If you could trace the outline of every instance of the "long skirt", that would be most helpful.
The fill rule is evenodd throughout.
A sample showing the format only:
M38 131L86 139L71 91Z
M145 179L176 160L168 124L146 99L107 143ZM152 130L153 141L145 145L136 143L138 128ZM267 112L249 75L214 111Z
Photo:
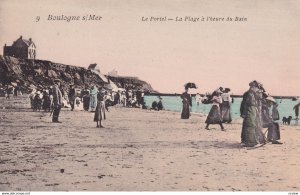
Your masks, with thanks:
M97 94L93 95L90 96L89 111L93 111L91 112L95 111L97 104Z
M223 102L221 105L221 110L222 122L224 123L228 122L226 123L230 123L232 121L230 109L230 105L229 102Z
M104 120L106 119L105 110L105 106L103 101L98 101L97 104L94 116L94 120L95 122L99 121Z
M88 96L83 96L83 107L85 111L88 111L89 107L90 97Z
M42 108L46 111L50 111L51 107L51 101L49 96L45 96L44 99L42 106Z
M221 114L219 106L215 105L213 105L209 113L205 122L205 123L210 124L220 124L222 121Z
M272 123L270 123L268 127L268 131L267 138L269 141L275 141L280 139L280 131L278 123L274 122Z
M189 104L188 102L183 102L182 112L181 115L181 119L189 119L190 115L190 111Z
M73 97L69 97L69 102L72 109L74 109L75 102L75 98L77 97L71 96Z
M265 143L265 139L262 129L259 112L257 108L253 106L249 106L246 111L246 115L243 121L242 127L241 138L241 142L249 146L253 146L257 144L264 143Z

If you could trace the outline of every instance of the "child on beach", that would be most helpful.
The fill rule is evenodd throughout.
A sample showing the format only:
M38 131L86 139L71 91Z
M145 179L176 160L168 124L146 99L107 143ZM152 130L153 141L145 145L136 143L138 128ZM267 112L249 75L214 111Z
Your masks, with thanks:
M95 127L104 128L101 123L101 121L106 119L105 110L104 95L105 91L102 89L103 90L99 90L101 91L97 93L97 104L94 116L94 120L97 124L97 126Z
M200 94L198 92L195 97L196 103L198 107L202 102L202 99Z

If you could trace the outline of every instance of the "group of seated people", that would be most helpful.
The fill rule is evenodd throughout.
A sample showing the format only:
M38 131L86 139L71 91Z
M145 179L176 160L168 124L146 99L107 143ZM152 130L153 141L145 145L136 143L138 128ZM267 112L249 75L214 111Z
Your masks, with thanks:
M157 103L157 101L153 101L152 104L152 109L158 111L165 109L164 108L162 102L162 98L160 97L157 98L159 99Z
M31 107L33 110L34 111L38 111L43 110L47 112L48 110L48 113L51 109L51 105L53 100L52 92L51 94L51 89L49 90L43 90L37 91L34 89L29 96L30 99Z

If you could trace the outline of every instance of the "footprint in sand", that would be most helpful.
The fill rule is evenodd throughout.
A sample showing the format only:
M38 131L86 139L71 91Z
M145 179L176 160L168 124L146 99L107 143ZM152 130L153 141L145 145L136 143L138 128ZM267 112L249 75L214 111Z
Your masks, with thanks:
M96 177L100 178L98 179L101 179L106 176L104 175L100 175Z

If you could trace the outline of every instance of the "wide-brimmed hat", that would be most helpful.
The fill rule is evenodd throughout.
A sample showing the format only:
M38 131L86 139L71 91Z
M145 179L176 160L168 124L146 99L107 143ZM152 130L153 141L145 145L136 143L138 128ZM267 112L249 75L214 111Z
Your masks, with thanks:
M225 87L224 92L230 92L232 90L230 88L226 88Z
M269 96L265 99L274 103L276 103L276 100L271 96Z
M74 86L74 84L72 83L70 84L68 85L70 86Z
M53 82L61 82L61 80L59 79L54 79Z

